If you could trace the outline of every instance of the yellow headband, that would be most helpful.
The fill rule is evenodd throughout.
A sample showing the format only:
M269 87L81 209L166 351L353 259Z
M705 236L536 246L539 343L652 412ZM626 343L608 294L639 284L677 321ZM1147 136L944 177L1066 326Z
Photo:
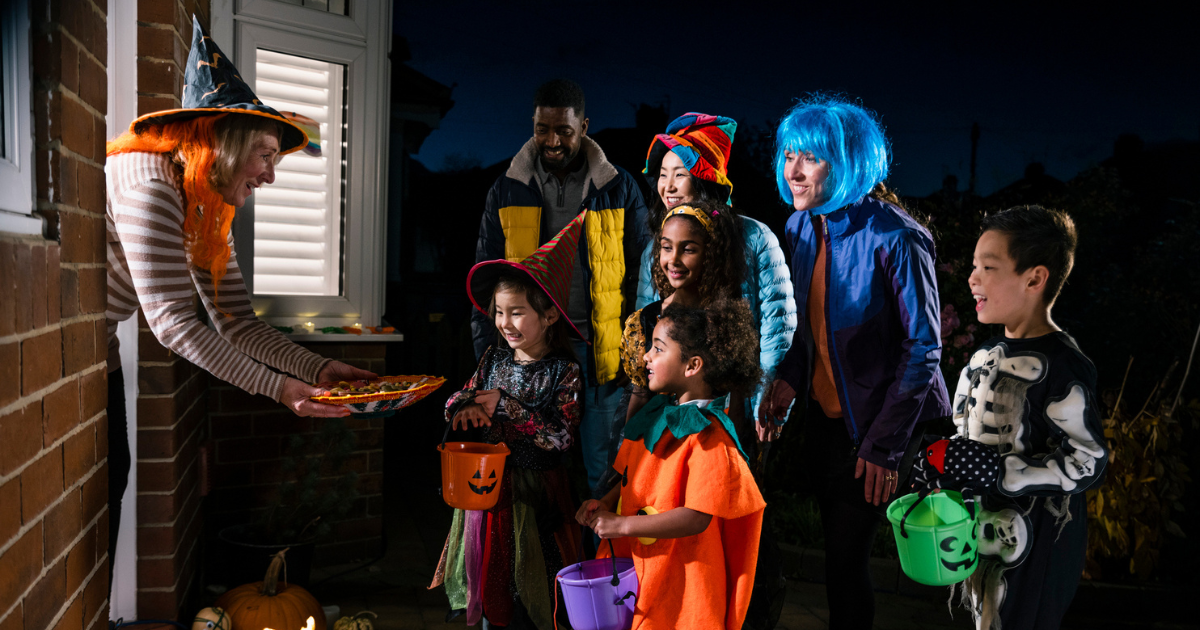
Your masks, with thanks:
M713 222L711 217L703 211L688 205L679 205L667 212L660 229L673 217L679 215L686 215L694 217L698 220L709 235L712 236L714 232ZM717 212L712 213L715 216Z

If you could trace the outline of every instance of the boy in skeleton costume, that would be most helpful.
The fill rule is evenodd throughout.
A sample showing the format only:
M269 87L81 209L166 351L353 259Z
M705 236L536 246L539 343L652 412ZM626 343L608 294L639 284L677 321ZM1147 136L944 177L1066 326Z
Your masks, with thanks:
M1076 238L1073 222L1066 214L1028 205L985 217L969 281L981 323L1003 324L1005 335L985 342L961 372L954 401L955 437L928 446L914 468L915 486L964 489L983 495L978 544L983 563L964 584L962 598L981 628L1058 628L1079 583L1086 552L1086 502L1081 493L1103 481L1108 454L1095 400L1096 369L1071 336L1059 329L1050 318L1050 308L1071 269Z

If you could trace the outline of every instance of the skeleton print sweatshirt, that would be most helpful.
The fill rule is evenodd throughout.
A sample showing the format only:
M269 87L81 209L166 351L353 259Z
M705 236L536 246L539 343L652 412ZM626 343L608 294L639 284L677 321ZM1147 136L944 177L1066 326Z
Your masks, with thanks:
M1000 493L1009 496L1057 496L1081 493L1102 481L1109 455L1095 398L1096 369L1069 334L1061 331L1030 339L994 338L984 343L961 372L954 400L954 421L960 436L996 446L1001 457L998 486Z

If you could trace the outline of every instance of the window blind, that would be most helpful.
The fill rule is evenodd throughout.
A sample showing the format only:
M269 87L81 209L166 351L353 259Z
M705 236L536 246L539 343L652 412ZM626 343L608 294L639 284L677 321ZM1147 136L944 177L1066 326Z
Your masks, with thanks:
M341 175L343 155L343 66L299 56L257 49L255 91L263 103L280 111L293 111L316 121L320 126L321 156L315 157L300 151L285 156L276 167L276 181L255 192L253 284L255 295L338 295L340 275L341 214L344 189Z

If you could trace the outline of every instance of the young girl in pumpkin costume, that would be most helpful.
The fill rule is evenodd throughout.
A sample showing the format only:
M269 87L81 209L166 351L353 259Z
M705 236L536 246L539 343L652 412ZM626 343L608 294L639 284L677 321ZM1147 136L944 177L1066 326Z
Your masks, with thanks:
M676 304L666 306L652 332L652 347L644 356L650 391L669 395L652 397L626 424L624 442L613 466L622 481L603 499L585 501L575 517L613 544L601 547L601 557L611 549L619 557L632 557L640 581L632 628L644 630L675 628L741 628L749 605L765 504L749 469L732 422L724 412L726 393L753 391L762 374L757 361L758 341L745 301L718 301L703 309Z
M473 267L468 277L468 293L474 305L494 319L499 336L498 343L487 350L470 382L447 401L445 417L455 428L482 427L483 441L494 444L504 442L511 452L499 481L497 505L487 511L457 510L431 588L444 583L451 610L465 610L468 626L485 619L485 626L552 628L556 571L582 556L580 530L571 518L576 511L562 457L572 444L582 415L578 398L583 385L579 365L571 350L569 335L582 338L567 316L570 277L585 211L530 257L519 263L505 260L485 261Z

